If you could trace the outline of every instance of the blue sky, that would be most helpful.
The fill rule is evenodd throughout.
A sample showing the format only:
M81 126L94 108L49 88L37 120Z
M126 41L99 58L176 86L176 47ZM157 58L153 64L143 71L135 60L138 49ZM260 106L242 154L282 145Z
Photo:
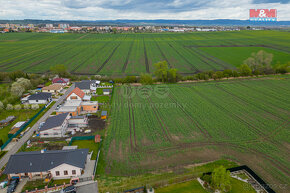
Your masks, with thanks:
M122 19L206 19L248 19L249 9L257 8L268 9L278 9L278 20L290 20L290 0L0 0L0 19L32 19L71 20L99 20Z

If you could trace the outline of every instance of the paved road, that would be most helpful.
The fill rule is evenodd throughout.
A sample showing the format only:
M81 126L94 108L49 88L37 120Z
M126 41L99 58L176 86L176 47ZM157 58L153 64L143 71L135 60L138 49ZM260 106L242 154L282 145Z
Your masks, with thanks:
M28 141L33 134L33 132L37 130L39 126L40 123L45 121L54 110L56 109L57 105L61 104L69 93L74 89L74 83L66 92L63 96L61 96L57 102L41 117L23 137L19 140L17 144L12 147L2 158L0 161L0 169L4 167L8 161L11 155L15 154L24 144L27 140Z
M89 184L78 186L76 184L76 193L98 193L98 189L97 182L94 182ZM56 191L58 192L53 192L56 193L60 193L60 191Z

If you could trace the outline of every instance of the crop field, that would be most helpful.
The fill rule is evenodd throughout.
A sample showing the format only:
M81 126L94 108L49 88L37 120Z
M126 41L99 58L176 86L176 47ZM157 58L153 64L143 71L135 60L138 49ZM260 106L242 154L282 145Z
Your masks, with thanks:
M289 173L290 169L289 165L290 157L289 151L290 143L289 139L290 129L289 125L290 111L290 82L289 75L264 78L193 83L130 87L126 86L116 87L114 92L111 115L107 136L104 145L106 159L106 173L113 175L135 175L185 165L209 161L221 158L227 158L249 166L266 181L272 184L287 184L290 179ZM276 192L288 192L282 189Z
M153 64L165 60L169 63L170 67L174 67L178 69L180 73L187 74L191 74L202 71L212 70L233 69L242 64L243 61L250 56L252 52L256 52L260 50L264 50L273 54L274 58L273 65L277 62L285 63L289 61L290 53L290 32L268 31L241 31L239 32L205 32L183 33L164 33L130 34L72 34L28 33L14 33L0 34L0 71L10 71L21 70L26 72L39 73L47 72L51 66L58 64L64 64L70 72L77 74L126 75L138 75L145 72L149 73L153 73Z

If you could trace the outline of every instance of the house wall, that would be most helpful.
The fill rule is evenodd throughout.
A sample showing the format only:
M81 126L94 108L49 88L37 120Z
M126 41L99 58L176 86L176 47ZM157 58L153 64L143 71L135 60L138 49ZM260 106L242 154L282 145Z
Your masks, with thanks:
M109 92L103 92L104 95L109 95L111 93Z
M46 100L29 100L28 103L31 104L45 104L49 102Z
M55 94L61 92L61 90L42 90L42 92L45 92Z
M53 128L43 131L40 132L40 137L48 138L49 137L64 137L66 132L67 132L68 124L68 120L70 117L70 115L68 115L67 118L66 118L61 126Z
M98 105L82 105L82 111L96 112L98 109Z
M30 174L32 175L31 176L32 178L36 176L41 176L41 172L32 172L32 173L20 173L21 177L30 177ZM42 172L43 179L44 178L45 178L48 173L49 172ZM10 174L11 177L19 177L19 174Z
M72 127L87 127L88 125L88 121L85 117L85 119L69 119L68 122L69 126Z
M74 177L81 176L82 168L80 168L67 164L63 164L59 166L48 171L52 172L51 173L54 179L64 179ZM56 176L56 171L59 171L60 175L58 176ZM67 171L68 173L68 175L64 175L64 171ZM72 174L73 169L74 170L76 171L76 174Z
M82 100L82 98L79 97L78 95L75 94L75 93L73 93L67 97L67 100ZM76 97L76 98L75 97ZM75 98L75 99L74 99Z

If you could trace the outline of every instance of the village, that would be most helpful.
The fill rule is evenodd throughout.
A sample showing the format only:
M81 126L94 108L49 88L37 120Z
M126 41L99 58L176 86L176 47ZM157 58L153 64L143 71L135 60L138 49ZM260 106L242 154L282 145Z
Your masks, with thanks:
M45 114L37 114L42 117L31 127L27 127L32 120L23 120L15 122L17 116L8 116L6 119L0 120L0 127L11 127L8 136L9 140L0 149L7 155L12 153L7 163L1 159L1 180L7 180L2 182L0 192L30 192L55 191L65 189L70 189L72 185L79 184L77 186L86 185L85 189L88 188L97 188L95 181L95 174L97 167L101 144L108 113L108 107L105 105L110 102L113 85L113 81L107 82L102 82L98 80L83 80L79 82L71 82L66 78L56 77L51 80L51 84L47 85L38 85L34 94L24 94L21 100L22 105L26 106L43 105L40 111L46 110Z

